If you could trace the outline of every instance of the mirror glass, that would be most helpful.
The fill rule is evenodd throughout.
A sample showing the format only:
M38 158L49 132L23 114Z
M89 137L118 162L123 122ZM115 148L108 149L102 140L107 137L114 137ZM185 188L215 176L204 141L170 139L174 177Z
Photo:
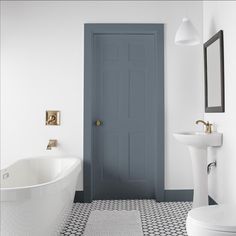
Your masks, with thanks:
M221 81L220 62L220 49L219 38L215 43L210 45L207 49L207 65L208 69L207 71L207 75L208 81L207 79L208 98L208 106L213 107L222 105L221 104Z
M223 53L223 31L220 31L204 44L204 50L205 72L205 112L224 112L224 76Z

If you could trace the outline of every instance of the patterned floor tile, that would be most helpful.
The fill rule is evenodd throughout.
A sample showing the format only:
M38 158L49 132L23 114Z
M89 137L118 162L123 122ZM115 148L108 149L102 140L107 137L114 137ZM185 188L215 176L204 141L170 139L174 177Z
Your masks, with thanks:
M169 236L167 235L176 236L184 236L188 234L186 234L185 225L186 217L188 212L191 208L192 204L191 202L157 202L154 200L107 200L103 201L99 200L91 203L75 203L71 212L71 214L61 234L62 235L83 235L88 218L92 210L139 210L141 217L143 232L144 236Z

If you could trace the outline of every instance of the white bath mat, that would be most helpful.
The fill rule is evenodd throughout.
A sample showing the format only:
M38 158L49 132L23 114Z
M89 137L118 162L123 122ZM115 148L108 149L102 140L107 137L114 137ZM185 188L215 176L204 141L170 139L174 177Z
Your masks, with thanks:
M91 212L85 229L84 236L143 236L141 220L139 211L135 210L129 211L124 210L120 211L114 210L115 211L103 210L104 211L99 210L95 210Z

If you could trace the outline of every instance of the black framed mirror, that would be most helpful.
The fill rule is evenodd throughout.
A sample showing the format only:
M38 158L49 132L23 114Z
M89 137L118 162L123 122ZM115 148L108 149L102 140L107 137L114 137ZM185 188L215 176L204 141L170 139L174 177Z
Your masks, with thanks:
M217 33L204 44L204 61L205 83L205 113L216 112L225 112L225 106L224 83L224 59L223 36L223 31L221 30Z

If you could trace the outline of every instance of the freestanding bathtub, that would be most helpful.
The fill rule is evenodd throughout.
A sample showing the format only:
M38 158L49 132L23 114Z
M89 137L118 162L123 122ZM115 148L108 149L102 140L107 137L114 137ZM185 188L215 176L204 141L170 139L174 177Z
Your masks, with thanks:
M1 170L0 174L1 182L0 190L1 196L0 200L1 226L0 236L49 236L60 235L59 233L63 226L71 209L75 192L76 184L78 175L81 170L81 160L76 157L51 157L38 157L19 160L12 165L5 169Z

